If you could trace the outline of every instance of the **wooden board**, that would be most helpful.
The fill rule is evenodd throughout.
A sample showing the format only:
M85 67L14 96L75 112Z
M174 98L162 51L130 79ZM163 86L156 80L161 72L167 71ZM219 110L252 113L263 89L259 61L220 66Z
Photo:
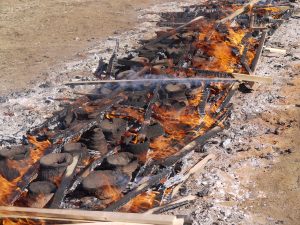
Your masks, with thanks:
M26 216L27 218L36 217L47 219L47 218L51 219L52 218L60 219L60 218L64 219L92 221L103 222L118 222L129 223L148 224L167 225L171 225L177 223L177 216L161 215L153 215L151 214L147 215L143 214L125 213L112 212L90 211L77 210L65 209L40 209L32 208L12 207L8 207L0 206L0 217L8 217L6 216L12 214L15 216Z

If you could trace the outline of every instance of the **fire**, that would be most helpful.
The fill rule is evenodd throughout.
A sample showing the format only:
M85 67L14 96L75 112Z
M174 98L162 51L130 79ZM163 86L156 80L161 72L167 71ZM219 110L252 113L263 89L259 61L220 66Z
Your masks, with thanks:
M19 191L18 184L18 183L22 178L23 176L34 163L37 162L44 153L44 149L45 150L52 144L49 140L38 142L35 137L31 136L28 136L28 140L32 145L33 143L34 147L30 149L30 156L22 160L6 160L6 162L9 168L13 168L18 170L19 174L19 176L18 177L11 181L6 180L5 178L0 175L1 190L0 195L0 204L2 205L6 205L10 202L7 202L9 197L11 193L15 191Z
M41 221L35 221L28 219L11 219L6 218L2 219L2 224L5 225L43 225L47 224L45 222L40 220Z
M145 192L139 195L134 198L120 209L121 212L125 212L138 213L144 212L154 207L158 202L156 199L158 192L150 191L149 192Z
M244 47L242 41L244 37L250 30L241 28L235 29L230 27L230 24L224 24L225 27L220 28L221 25L217 25L213 23L208 23L206 21L202 22L199 22L199 27L200 33L198 39L194 44L196 48L200 50L209 57L209 61L207 58L198 58L194 59L193 63L193 67L206 70L226 72L243 72L245 71L236 67L240 62L240 56L237 54L242 54ZM248 61L250 64L252 59L248 59ZM217 30L222 28L222 32Z
M132 118L140 122L143 122L144 120L144 110L132 108L130 107L119 107L119 108L113 111L111 111L108 115L107 113L107 118Z

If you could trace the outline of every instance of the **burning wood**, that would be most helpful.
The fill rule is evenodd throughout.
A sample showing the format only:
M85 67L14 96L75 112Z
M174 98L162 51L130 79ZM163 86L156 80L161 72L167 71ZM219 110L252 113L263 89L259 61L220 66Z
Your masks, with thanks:
M237 88L237 81L261 82L270 83L271 79L253 75L264 47L268 32L254 29L256 24L271 27L279 25L278 19L284 18L292 9L266 5L257 5L258 0L254 0L242 5L229 1L216 1L194 6L185 12L162 15L165 25L169 22L172 26L180 24L180 26L164 32L154 39L147 42L133 53L121 59L117 59L117 46L109 63L105 64L101 59L95 75L106 80L83 82L71 82L67 85L100 84L94 93L78 99L71 105L28 133L27 140L30 144L0 150L0 182L2 186L0 201L1 205L12 205L32 207L77 208L130 212L144 212L159 205L163 197L169 190L166 183L182 170L177 168L180 161L188 154L224 128L231 109L229 102ZM8 208L1 208L1 213L8 217L36 214L34 218L45 219L62 216L83 222L90 221L106 221L159 224L174 224L174 217L163 220L143 219L129 220L122 218L121 214L90 213L69 211L35 211L30 209ZM211 158L210 156L181 177L182 182L201 167ZM107 215L116 217L108 219Z

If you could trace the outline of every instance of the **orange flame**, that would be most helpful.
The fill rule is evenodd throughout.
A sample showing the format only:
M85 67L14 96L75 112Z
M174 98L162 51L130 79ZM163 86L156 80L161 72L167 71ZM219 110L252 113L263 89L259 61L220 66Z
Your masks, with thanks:
M18 182L22 179L23 176L32 165L39 160L42 155L43 155L45 150L51 145L51 142L48 140L40 142L36 141L36 137L30 136L28 136L28 141L36 147L30 149L30 156L22 160L6 160L8 167L11 168L17 169L19 173L18 177L11 181L6 180L5 178L0 175L1 190L0 195L0 205L5 205L9 203L7 201L9 196L13 191L18 191L19 189L17 186Z
M37 221L35 221L28 219L11 219L6 218L2 219L2 224L5 225L43 225L47 224L45 222L41 220Z
M158 192L150 191L149 192L145 192L139 195L134 198L120 209L121 212L125 212L138 213L145 212L145 211L154 207L156 203L158 203L155 198L156 198Z

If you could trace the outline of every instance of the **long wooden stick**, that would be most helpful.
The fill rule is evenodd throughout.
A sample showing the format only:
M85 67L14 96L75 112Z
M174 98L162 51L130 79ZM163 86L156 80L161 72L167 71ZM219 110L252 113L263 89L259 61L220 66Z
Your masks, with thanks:
M152 214L169 206L175 205L186 201L192 201L196 199L196 196L192 195L188 195L188 196L181 198L175 201L173 201L164 205L159 206L151 209L143 213L146 214Z
M258 64L258 63L261 57L263 49L267 35L267 31L263 31L262 34L259 45L256 51L255 57L252 62L251 69L253 72L254 74L257 68Z
M73 224L75 223L69 224L71 223L65 224L60 224L63 225L141 225L138 223L132 223L116 222L93 222L91 223L79 223ZM154 224L142 224L145 225L156 225Z
M256 76L252 75L242 74L236 73L232 73L233 78L215 78L217 77L209 78L200 77L198 78L177 78L155 79L149 79L123 80L110 80L88 81L77 81L65 83L65 85L75 86L76 85L93 85L109 83L118 83L122 84L122 83L126 84L131 83L136 83L157 82L186 82L201 81L222 82L246 81L249 81L262 83L271 84L273 81L271 77Z
M93 211L74 210L66 209L40 209L32 208L12 207L8 207L0 206L0 217L6 217L11 214L15 215L26 216L29 218L34 217L38 217L51 220L53 218L58 219L62 218L63 219L80 220L101 222L119 222L128 223L149 224L166 225L170 225L175 224L178 220L176 216L162 215L151 215L128 213L107 212Z
M80 155L79 154L75 154L73 158L73 162L68 166L63 177L60 185L55 194L52 202L50 207L53 208L60 208L62 201L64 198L67 192L67 190L69 186L70 185L75 173L75 170L80 159Z
M242 7L234 12L228 16L216 22L219 23L226 23L226 22L231 20L241 14L249 7L250 7L260 1L261 0L251 0L250 2L246 4Z

